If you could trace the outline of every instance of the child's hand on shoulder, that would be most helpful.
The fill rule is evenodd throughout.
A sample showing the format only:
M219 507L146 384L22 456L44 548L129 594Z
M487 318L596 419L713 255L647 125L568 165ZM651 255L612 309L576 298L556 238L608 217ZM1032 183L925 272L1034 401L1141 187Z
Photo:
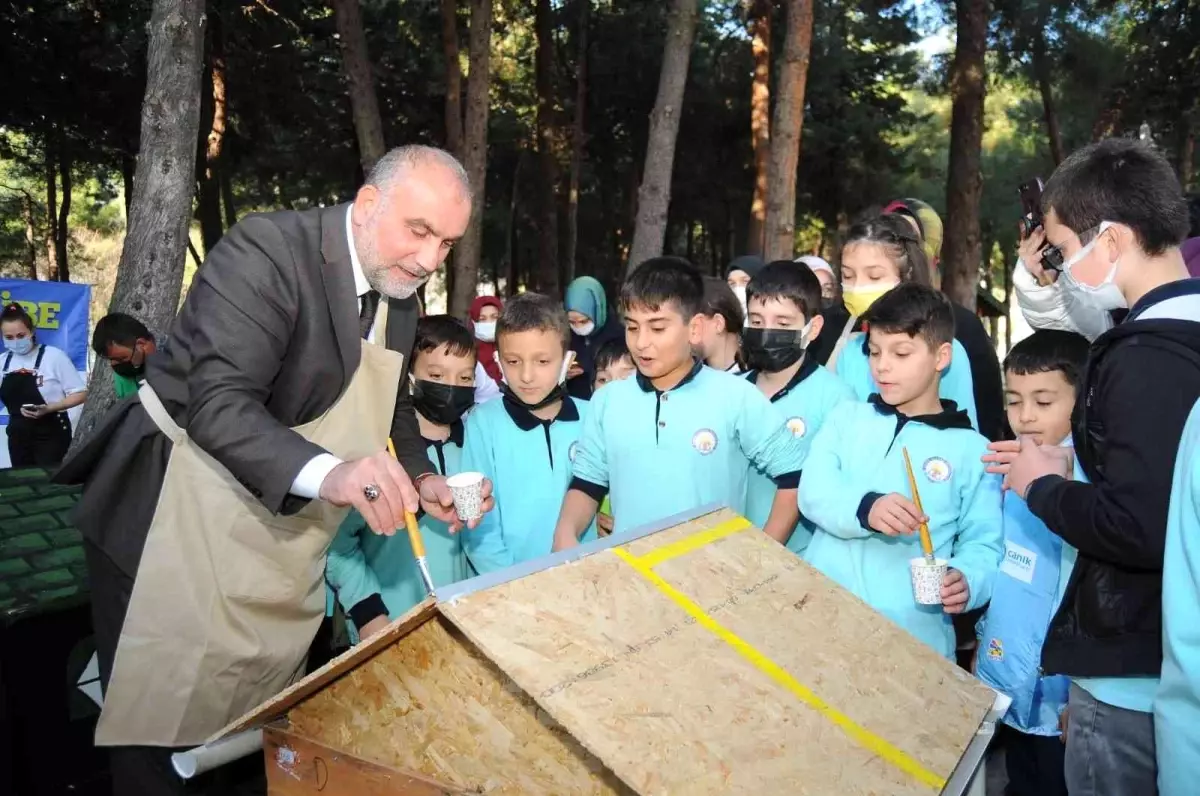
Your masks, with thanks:
M969 589L966 579L960 571L950 568L944 577L941 592L941 596L944 612L948 614L959 614L964 612L969 601Z
M868 524L871 529L889 536L895 536L913 534L918 530L921 523L928 520L912 501L897 493L891 493L876 499L868 514Z

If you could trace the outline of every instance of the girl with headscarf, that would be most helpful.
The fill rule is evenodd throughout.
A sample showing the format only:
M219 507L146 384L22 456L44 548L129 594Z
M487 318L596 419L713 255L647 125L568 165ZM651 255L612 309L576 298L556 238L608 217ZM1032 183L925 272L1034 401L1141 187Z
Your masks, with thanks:
M589 276L581 276L572 281L567 288L564 301L572 331L571 348L577 356L569 374L567 388L570 395L583 400L590 399L595 373L595 355L600 346L609 340L624 337L624 331L618 317L609 314L607 296L600 282Z
M502 381L502 373L496 357L495 337L496 323L503 306L502 302L497 296L479 296L471 303L469 313L472 332L475 339L477 358L475 373L475 403L482 403L500 396L500 385Z

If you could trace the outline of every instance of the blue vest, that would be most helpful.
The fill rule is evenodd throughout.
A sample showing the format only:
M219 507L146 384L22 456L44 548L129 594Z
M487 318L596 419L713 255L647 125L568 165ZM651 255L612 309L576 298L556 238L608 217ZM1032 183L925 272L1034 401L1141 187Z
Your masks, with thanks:
M1010 696L1013 701L1003 721L1024 733L1049 736L1059 736L1058 714L1068 701L1069 678L1062 676L1041 676L1040 671L1041 653L1050 622L1059 602L1058 588L1064 543L1044 525L1018 496L1008 491L1003 504L1005 553L994 584L990 608L979 624L979 645L977 676L987 684Z

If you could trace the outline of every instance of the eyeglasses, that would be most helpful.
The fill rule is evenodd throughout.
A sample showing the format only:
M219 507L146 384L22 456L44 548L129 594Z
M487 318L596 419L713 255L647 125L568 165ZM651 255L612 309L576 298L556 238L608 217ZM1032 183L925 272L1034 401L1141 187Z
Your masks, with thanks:
M1061 272L1065 261L1064 255L1061 247L1047 243L1041 250L1042 265L1044 269ZM1101 223L1077 235L1081 246L1086 246L1096 235L1102 225Z

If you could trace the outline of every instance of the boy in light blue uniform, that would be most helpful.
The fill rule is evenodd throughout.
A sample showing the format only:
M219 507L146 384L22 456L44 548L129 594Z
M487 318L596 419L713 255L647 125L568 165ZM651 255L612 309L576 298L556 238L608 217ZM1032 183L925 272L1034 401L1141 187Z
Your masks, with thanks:
M763 530L773 535L789 533L797 519L795 488L806 451L805 443L795 438L766 398L744 379L706 367L691 354L701 337L703 282L698 271L684 259L661 256L639 265L623 284L621 301L626 323L626 339L639 372L631 379L610 383L595 394L574 465L575 477L563 503L555 535L555 550L573 547L591 522L604 495L610 493L616 534L716 501L743 512L749 461L776 480L776 505Z
M571 331L565 310L555 301L538 293L524 293L507 302L497 322L496 346L504 378L503 399L478 406L467 419L463 471L479 471L493 480L495 508L482 518L478 527L464 536L467 554L478 572L484 574L550 553L558 510L570 482L579 435L588 411L588 402L568 396L563 387L573 357L569 353Z
M360 514L352 512L339 529L328 553L326 580L349 617L352 629L360 639L369 637L425 598L426 594L406 532L384 537L370 532ZM418 323L410 375L414 408L430 462L434 464L439 474L448 476L459 472L463 440L462 416L474 403L475 348L471 332L462 322L445 314L423 317ZM419 521L433 583L440 588L473 575L461 542L469 531L451 534L446 523L423 514Z
M1156 746L1159 791L1164 796L1182 796L1197 792L1200 773L1200 622L1196 619L1200 600L1200 401L1191 410L1176 460L1168 519L1163 578L1164 656L1160 685L1154 704Z
M905 282L875 302L865 318L869 326L872 374L881 391L867 403L845 403L834 408L814 441L801 483L799 502L801 512L818 526L804 559L946 657L954 659L955 635L949 616L986 604L1001 560L1003 536L999 477L986 474L982 460L988 441L973 430L965 412L938 397L939 374L949 363L955 321L947 298L928 287ZM950 564L941 589L942 608L916 605L912 591L909 561L923 556L916 532L927 521L936 555ZM908 449L926 517L912 502L903 453Z
M1034 516L1020 496L1008 491L1004 493L1005 556L996 579L988 611L978 624L979 650L975 672L982 681L1011 697L1013 702L1003 719L1003 739L1010 792L1015 795L1066 796L1065 747L1061 740L1060 715L1067 707L1070 680L1062 675L1043 676L1039 662L1050 621L1061 599L1060 585L1074 562L1074 551ZM1009 424L1015 433L1035 444L1071 446L1071 412L1088 355L1088 341L1080 335L1062 331L1038 331L1013 347L1005 361L1005 397Z
M806 355L807 346L822 333L821 284L808 266L798 262L776 261L767 265L752 278L746 289L748 324L742 335L742 352L750 370L745 376L782 414L789 429L797 439L813 439L832 407L846 400L853 400L853 393L838 377ZM751 467L748 477L746 515L756 526L763 527L774 504L777 488L774 481L758 469ZM789 538L781 540L794 552L802 554L810 541L815 526L802 516Z

